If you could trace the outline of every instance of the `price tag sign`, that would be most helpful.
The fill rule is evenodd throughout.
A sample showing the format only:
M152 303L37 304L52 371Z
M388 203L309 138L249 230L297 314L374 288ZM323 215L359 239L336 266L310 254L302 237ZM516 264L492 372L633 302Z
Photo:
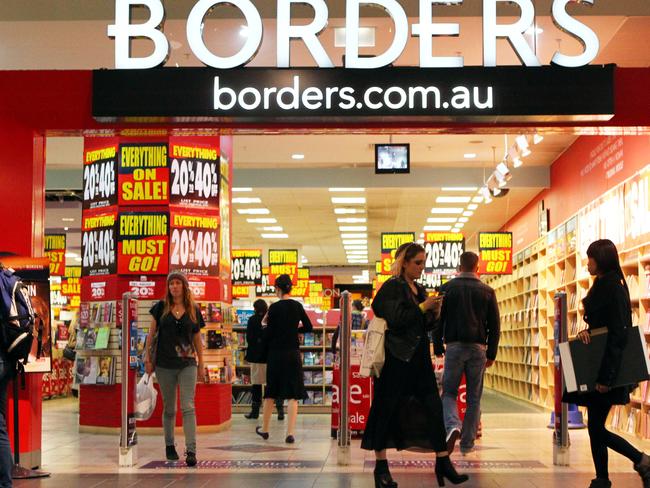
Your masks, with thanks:
M63 276L65 271L66 236L65 234L45 234L44 251L45 257L49 258L50 262L49 268L50 270L50 276Z
M381 233L381 261L379 267L376 266L380 274L390 274L391 267L395 257L396 250L403 244L415 241L415 233L411 232L393 232L389 233Z
M238 285L262 285L262 249L233 249L231 252L231 277L233 286Z
M275 279L282 274L286 274L290 276L293 285L297 285L298 275L298 250L294 249L285 250L269 250L269 277L270 283L275 283Z
M262 281L261 285L256 285L255 293L257 297L275 297L275 288L269 278L269 267L263 267L262 272Z
M117 214L114 212L110 213L84 214L82 220L82 277L90 276L109 275L117 273L117 256L115 246L117 239Z
M195 143L185 144L181 138L170 138L170 147L169 164L171 189L170 196L170 204L189 207L218 209L219 203L219 177L220 173L219 152L217 146L200 145Z
M170 270L177 270L189 275L200 276L217 276L219 260L219 221L217 215L207 215L185 212L172 212L172 222L170 258Z
M83 210L97 209L117 205L117 180L116 176L117 160L117 139L106 138L85 138L83 180Z
M127 206L132 205L166 205L169 201L168 149L166 143L128 143L119 145L119 204Z
M478 237L479 241L479 274L497 275L512 274L513 261L512 250L512 232L480 232Z
M122 275L168 274L169 265L169 214L165 212L120 212L119 217L118 256L118 273Z
M456 272L460 263L460 256L465 250L465 237L460 233L426 233L424 246L426 255L425 268L425 272L439 274L452 274Z

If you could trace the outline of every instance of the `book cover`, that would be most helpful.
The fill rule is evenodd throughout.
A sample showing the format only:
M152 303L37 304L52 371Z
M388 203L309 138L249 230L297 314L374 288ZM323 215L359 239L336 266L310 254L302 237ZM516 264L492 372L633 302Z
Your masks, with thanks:
M109 344L110 332L111 328L108 326L104 326L96 329L96 336L95 345L94 349L107 349Z
M97 329L95 328L90 328L86 330L86 331L84 339L84 349L89 350L95 349L96 340L97 336Z
M83 328L83 329L80 328L77 332L75 348L78 351L84 350L85 340L85 336L88 330L88 329Z
M114 365L113 356L102 356L98 358L99 368L95 383L105 385L112 384L114 375L113 371Z
M96 384L96 380L99 372L99 363L97 357L87 357L85 358L77 358L75 362L75 384Z
M305 385L309 385L313 383L312 372L310 371L304 371L303 374L304 383Z

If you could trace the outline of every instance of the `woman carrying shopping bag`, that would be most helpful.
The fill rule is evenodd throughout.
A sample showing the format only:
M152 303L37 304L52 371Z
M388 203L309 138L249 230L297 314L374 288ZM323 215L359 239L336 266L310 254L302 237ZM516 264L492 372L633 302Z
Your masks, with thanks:
M147 338L145 368L147 374L155 372L163 400L163 424L167 460L174 461L180 459L175 449L174 432L176 413L176 389L180 388L180 403L183 416L183 427L186 445L185 458L188 467L197 465L196 450L196 418L194 401L197 381L202 379L204 371L200 330L205 324L198 307L193 300L186 276L179 272L171 272L167 278L167 291L164 299L156 303L149 311L153 318Z
M440 314L440 298L428 297L424 288L415 281L421 277L425 261L425 249L417 243L406 243L398 248L392 270L393 277L383 284L372 303L372 308L376 316L386 320L387 328L385 334L385 361L379 377L375 382L374 396L361 445L362 449L375 451L376 461L374 476L375 488L397 488L397 484L391 477L386 456L386 449L395 448L399 450L415 448L436 452L436 464L435 471L439 485L443 487L445 478L456 484L467 481L469 476L458 474L450 460L447 448L441 401L431 360L428 333L433 327Z

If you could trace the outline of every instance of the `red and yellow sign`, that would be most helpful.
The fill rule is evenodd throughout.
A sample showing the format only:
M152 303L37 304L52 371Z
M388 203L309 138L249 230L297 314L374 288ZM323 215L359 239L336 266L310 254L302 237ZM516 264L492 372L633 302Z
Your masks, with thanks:
M262 281L261 285L255 285L255 293L257 297L275 297L275 288L269 278L269 267L262 267Z
M452 274L456 272L460 263L460 257L465 249L465 239L462 233L446 233L428 232L425 236L425 242L424 246L426 259L425 264L425 272L429 273L444 274Z
M478 237L479 241L478 245L479 251L479 274L496 275L512 274L512 232L480 232Z
M103 210L108 213L84 211L82 217L82 277L117 274L117 258L115 250L115 246L117 235L117 215L113 207L113 211Z
M249 292L252 286L255 286L253 285L232 285L232 296L235 298L248 298L249 296Z
M171 212L170 257L169 269L180 271L188 275L201 276L218 276L219 256L219 218L217 214L207 215L200 211L189 212L185 211Z
M199 208L211 208L215 209L219 207L220 154L218 145L201 144L190 138L170 137L169 145L170 204Z
M411 232L396 232L392 233L381 233L381 260L378 273L389 275L391 270L391 267L395 259L395 252L402 244L416 241L415 240L415 233Z
M118 196L120 205L126 206L141 205L164 205L169 203L169 182L168 159L168 148L166 143L128 143L119 145L119 177L118 181L119 187Z
M307 297L309 294L309 281L310 273L308 268L298 268L298 277L297 284L293 287L292 292L293 295L299 297Z
M116 179L117 165L118 139L102 137L85 137L84 142L83 194L83 210L92 210L112 206L117 203L117 183Z
M169 265L169 214L165 212L121 212L118 217L118 273L127 275L168 274Z
M50 270L50 276L63 276L65 270L66 234L46 234L45 236L44 251L45 257L49 258L50 262L49 268Z
M294 249L286 249L282 250L269 250L269 283L274 284L277 277L283 274L289 275L294 286L297 284L298 278L298 250Z

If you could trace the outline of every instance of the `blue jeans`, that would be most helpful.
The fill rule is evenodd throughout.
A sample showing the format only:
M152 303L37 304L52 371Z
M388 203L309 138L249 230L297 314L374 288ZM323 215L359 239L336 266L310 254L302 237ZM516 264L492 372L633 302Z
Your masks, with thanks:
M183 429L185 437L186 450L196 453L196 434L195 395L197 379L197 365L191 365L180 369L171 369L156 367L155 373L161 391L163 402L163 423L165 442L166 446L174 445L174 432L176 416L176 391L178 386L180 390L180 405L183 417Z
M460 449L471 449L474 445L480 419L480 403L483 387L483 377L486 365L486 345L470 343L451 343L446 346L443 380L443 394L442 399L444 420L447 433L456 428L461 429ZM466 395L467 409L462 425L459 418L457 403L458 392L463 372L466 378Z

